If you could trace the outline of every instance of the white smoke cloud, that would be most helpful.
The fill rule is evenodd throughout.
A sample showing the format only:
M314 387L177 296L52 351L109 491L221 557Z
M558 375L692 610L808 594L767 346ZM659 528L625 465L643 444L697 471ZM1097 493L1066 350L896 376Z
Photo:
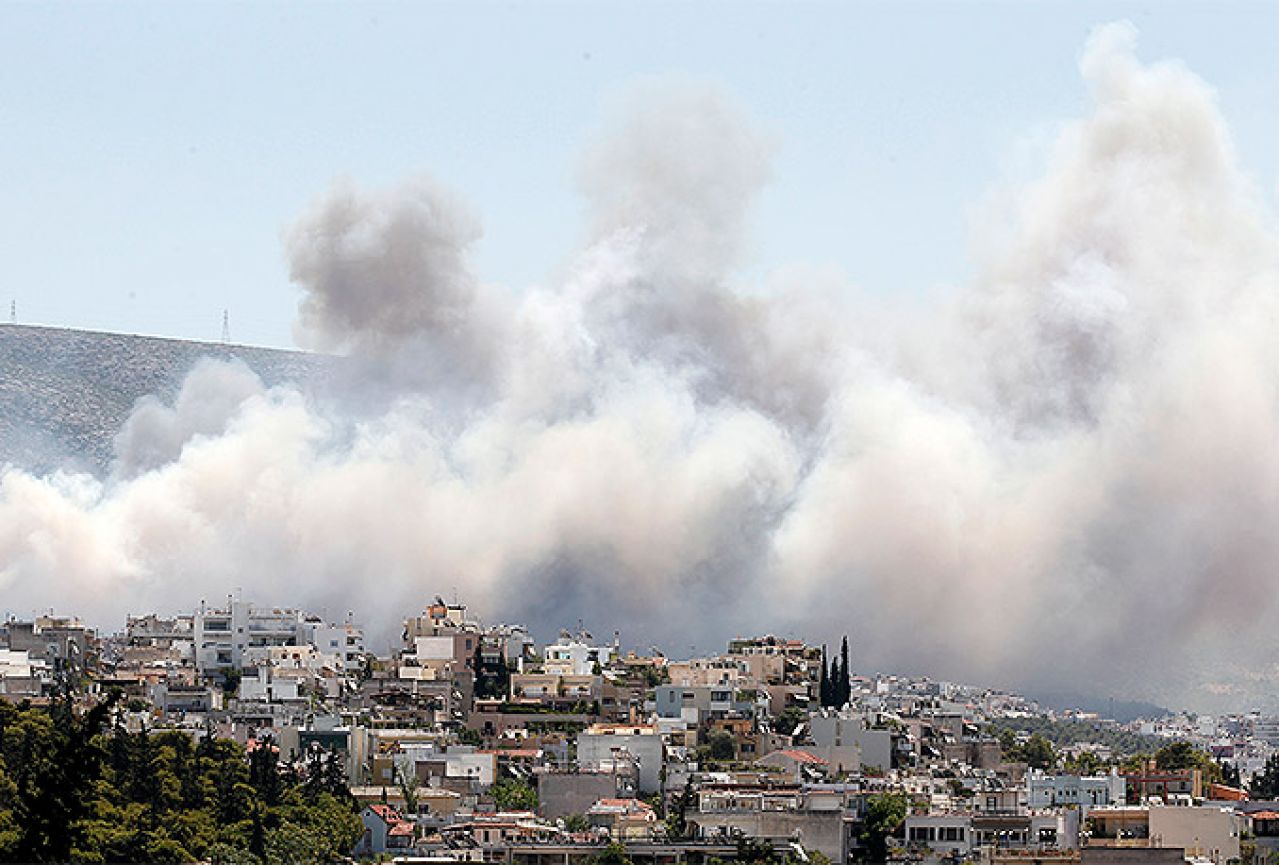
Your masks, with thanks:
M7 471L0 480L0 590L14 608L64 599L111 622L142 608L188 608L237 586L260 599L355 610L384 636L434 592L455 588L483 613L558 625L584 615L640 639L711 645L733 631L791 629L818 636L850 632L859 667L902 666L939 675L1077 687L1194 704L1261 693L1274 678L1272 575L1279 560L1279 354L1270 335L1279 297L1276 226L1239 166L1210 88L1177 62L1140 63L1131 25L1100 27L1079 62L1094 102L1090 115L1064 129L1043 176L1020 192L1016 209L988 225L977 279L909 327L929 338L876 330L821 292L784 280L752 294L737 282L753 201L768 178L773 139L713 88L667 82L644 91L595 138L582 167L589 240L562 282L513 297L479 283L465 260L478 223L431 180L375 192L344 184L322 197L286 236L303 344L348 353L358 386L386 392L376 409L340 410L291 388L265 388L243 368L211 364L194 372L172 405L143 400L118 437L116 470L106 479Z
M205 359L198 364L185 379L172 407L151 395L139 401L115 439L116 459L112 473L126 479L174 461L196 436L216 436L224 432L227 424L247 399L264 394L264 384L246 365L238 361L222 362Z

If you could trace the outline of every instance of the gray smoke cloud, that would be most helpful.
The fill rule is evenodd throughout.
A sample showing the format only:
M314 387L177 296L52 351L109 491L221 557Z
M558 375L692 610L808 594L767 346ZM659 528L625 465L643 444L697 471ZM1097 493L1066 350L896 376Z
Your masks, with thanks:
M448 389L456 399L491 382L501 358L506 303L483 286L471 271L467 257L470 246L481 236L479 221L455 195L427 177L419 177L389 189L361 189L348 180L336 183L283 236L292 280L304 290L294 334L305 348L348 354L359 362L353 376L362 386L375 379L379 389L425 388Z
M194 372L172 404L144 399L119 435L111 477L0 475L0 590L13 607L64 600L112 625L130 610L189 608L238 586L263 601L352 609L384 636L435 592L457 589L480 613L557 626L581 617L641 641L708 650L736 631L791 630L823 639L848 631L860 669L890 668L1024 685L1055 685L1207 707L1261 700L1279 675L1271 586L1279 559L1279 353L1269 332L1279 310L1279 245L1273 216L1239 166L1210 88L1177 62L1141 63L1132 26L1117 23L1093 33L1079 63L1094 104L1087 116L1064 127L1043 174L981 225L977 278L888 321L836 296L850 292L785 274L753 287L738 276L750 238L750 208L769 177L775 139L714 87L668 80L642 88L593 138L581 167L588 239L560 280L517 296L481 283L466 262L479 225L453 195L429 179L373 191L346 182L320 198L285 236L291 275L302 293L297 334L303 345L349 354L354 389L382 392L379 402L320 400L293 387L266 388L245 368L212 361Z

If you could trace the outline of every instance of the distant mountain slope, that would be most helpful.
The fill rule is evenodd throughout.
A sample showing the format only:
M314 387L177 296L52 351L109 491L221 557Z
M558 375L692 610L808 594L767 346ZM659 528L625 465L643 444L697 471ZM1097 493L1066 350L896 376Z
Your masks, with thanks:
M1127 723L1139 719L1155 719L1171 715L1173 711L1162 706L1146 702L1083 694L1076 692L1040 691L1025 694L1044 707L1060 711L1074 710L1098 714L1100 717L1123 723Z
M203 357L241 359L269 385L287 382L310 383L332 371L333 358L298 352L61 328L0 324L0 465L9 463L39 472L64 467L104 474L112 460L112 441L139 397L149 394L172 396L193 366Z

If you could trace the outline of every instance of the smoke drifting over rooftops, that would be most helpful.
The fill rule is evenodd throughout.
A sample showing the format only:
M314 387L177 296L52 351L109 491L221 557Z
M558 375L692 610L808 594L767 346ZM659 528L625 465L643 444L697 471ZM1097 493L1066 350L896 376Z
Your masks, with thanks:
M778 140L712 87L667 82L643 87L589 146L579 178L587 201L587 241L559 283L518 294L484 283L467 259L480 225L455 194L421 177L381 191L344 182L319 198L284 237L291 275L301 292L299 343L353 356L349 399L318 399L293 387L265 387L247 367L211 361L195 370L172 406L144 399L120 433L111 476L33 475L11 466L0 480L0 588L10 608L69 605L112 623L128 611L187 607L237 586L263 600L354 610L386 634L435 592L454 586L481 614L558 625L581 617L680 649L751 630L852 634L858 669L897 668L970 679L1116 692L1192 705L1253 702L1279 675L1273 631L1279 526L1279 271L1274 216L1238 165L1210 88L1177 62L1140 63L1132 26L1116 23L1092 34L1079 65L1093 98L1089 115L1064 127L1046 169L984 233L976 279L889 322L801 281L746 287L736 270Z

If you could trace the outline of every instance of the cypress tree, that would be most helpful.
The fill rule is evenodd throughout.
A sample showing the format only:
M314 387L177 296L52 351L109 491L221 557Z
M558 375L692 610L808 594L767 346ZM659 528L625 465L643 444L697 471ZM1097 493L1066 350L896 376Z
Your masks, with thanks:
M840 674L837 681L838 693L837 704L842 707L850 701L851 691L848 638L844 634L841 647L841 665Z
M483 667L482 640L477 640L477 642L471 664L474 675L474 682L473 695L477 698L482 698L488 696L487 689L487 683L484 678Z

